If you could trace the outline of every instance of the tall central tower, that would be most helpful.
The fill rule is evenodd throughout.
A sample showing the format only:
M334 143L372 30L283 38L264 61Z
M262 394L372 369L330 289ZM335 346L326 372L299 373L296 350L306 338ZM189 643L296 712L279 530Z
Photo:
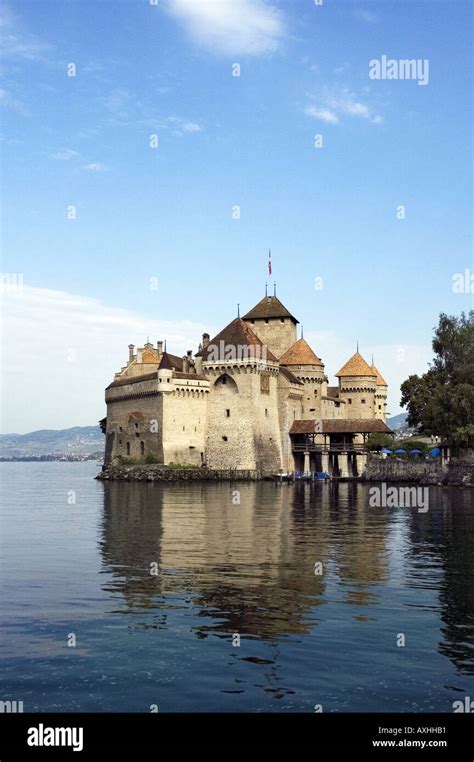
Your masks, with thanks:
M297 334L296 327L299 321L290 313L277 297L273 296L266 296L242 318L259 338L278 359L296 342Z

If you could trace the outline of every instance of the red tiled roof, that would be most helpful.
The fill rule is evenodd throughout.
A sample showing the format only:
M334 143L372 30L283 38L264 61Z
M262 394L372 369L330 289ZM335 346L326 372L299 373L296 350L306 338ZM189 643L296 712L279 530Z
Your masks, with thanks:
M196 356L202 356L204 361L213 362L222 362L228 359L230 362L234 360L257 359L266 360L277 363L277 359L244 321L243 319L236 318L211 340L208 345L201 350Z
M153 379L157 379L157 372L155 372L144 374L137 376L133 376L120 378L114 381L107 386L106 390L113 388L130 384L133 384Z
M377 377L377 385L380 386L388 386L387 383L382 376L379 371L373 363L372 363L371 367L372 369L375 373Z
M302 338L294 343L280 358L280 365L296 366L299 365L322 365L322 361L315 354L307 342Z
M289 432L291 434L296 434L315 433L318 424L322 423L322 433L372 433L376 432L385 433L393 433L381 419L355 419L351 420L343 419L323 419L320 421L314 419L312 420L297 420L293 422Z
M356 352L335 375L336 377L345 376L376 376L376 374L360 354L359 352Z
M175 378L181 379L198 380L210 380L205 376L200 374L194 373L188 373L184 372L174 371L173 376Z

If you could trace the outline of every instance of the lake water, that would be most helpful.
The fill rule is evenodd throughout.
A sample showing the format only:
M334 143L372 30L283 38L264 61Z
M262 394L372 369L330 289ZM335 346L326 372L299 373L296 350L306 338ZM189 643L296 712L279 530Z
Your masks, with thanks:
M325 712L358 711L452 711L452 702L474 694L474 494L467 490L430 488L430 508L425 514L409 508L370 508L367 487L360 484L323 484L223 483L151 484L101 483L93 478L100 468L94 463L2 463L1 566L0 700L23 700L25 711L150 711L151 704L163 711L311 711L320 704Z

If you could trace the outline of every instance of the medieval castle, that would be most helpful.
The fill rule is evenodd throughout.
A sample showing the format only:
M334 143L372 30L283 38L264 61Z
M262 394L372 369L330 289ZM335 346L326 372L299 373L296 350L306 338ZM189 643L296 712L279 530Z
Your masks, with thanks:
M155 348L149 341L142 349L129 345L129 360L106 389L107 416L101 423L106 436L106 463L125 461L188 464L216 469L256 470L270 473L319 471L341 476L359 475L365 466L366 454L364 443L370 432L390 432L385 423L387 384L373 363L369 365L358 351L337 371L338 386L329 386L323 363L303 338L297 339L297 320L274 294L266 297L242 317L237 317L211 340L205 333L197 353L190 351L183 357L171 355L159 340Z

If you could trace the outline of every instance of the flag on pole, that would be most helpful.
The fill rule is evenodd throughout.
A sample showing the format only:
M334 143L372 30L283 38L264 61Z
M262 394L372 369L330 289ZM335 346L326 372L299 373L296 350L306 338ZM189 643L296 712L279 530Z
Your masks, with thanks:
M272 269L271 252L269 248L268 266L268 272L270 276L272 273Z

